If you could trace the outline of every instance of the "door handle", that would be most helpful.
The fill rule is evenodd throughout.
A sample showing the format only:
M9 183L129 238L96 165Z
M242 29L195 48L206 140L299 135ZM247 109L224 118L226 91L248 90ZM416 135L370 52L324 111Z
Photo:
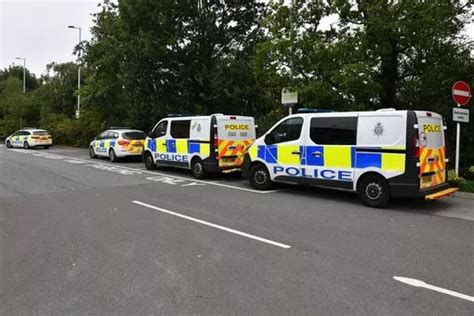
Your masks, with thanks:
M234 150L238 147L234 146L229 146L228 149L230 150Z
M163 142L162 145L165 146L166 146L166 142Z
M322 155L323 154L319 151L315 151L317 152L313 152L312 155L315 157L321 157Z
M300 155L300 152L298 151L293 151L292 154L299 155Z

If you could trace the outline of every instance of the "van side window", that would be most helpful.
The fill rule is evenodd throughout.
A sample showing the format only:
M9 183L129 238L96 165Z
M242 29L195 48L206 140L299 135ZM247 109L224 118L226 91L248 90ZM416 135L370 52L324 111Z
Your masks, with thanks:
M189 120L175 120L177 121L172 121L171 124L170 133L173 138L189 138L190 136L190 125L191 121Z
M159 123L152 132L153 136L156 137L160 137L166 135L168 123L168 121L163 121Z
M317 118L312 118L310 128L310 138L314 143L322 145L355 145L357 137L357 117L319 117Z
M297 140L300 138L303 122L303 118L299 117L291 118L286 120L282 122L265 137L265 142L267 145Z

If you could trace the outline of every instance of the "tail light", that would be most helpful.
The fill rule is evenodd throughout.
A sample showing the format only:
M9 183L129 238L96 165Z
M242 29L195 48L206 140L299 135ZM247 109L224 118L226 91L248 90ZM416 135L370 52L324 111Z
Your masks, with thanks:
M130 144L131 143L127 140L118 140L118 141L117 143L122 146L125 146Z
M215 125L213 126L214 142L214 147L215 151L218 151L218 132L217 125Z
M420 156L419 144L419 140L418 135L416 135L411 139L411 143L409 145L409 156L413 158L419 158Z

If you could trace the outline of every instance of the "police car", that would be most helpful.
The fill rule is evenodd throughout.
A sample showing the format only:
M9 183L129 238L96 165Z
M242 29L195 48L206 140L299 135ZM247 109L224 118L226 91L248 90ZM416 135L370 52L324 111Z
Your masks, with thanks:
M103 157L107 157L111 162L115 162L120 158L130 156L141 156L143 151L143 146L146 136L143 131L122 127L114 127L103 132L92 140L89 147L89 154L90 158Z
M304 113L291 115L282 119L252 145L244 159L243 174L255 189L268 189L275 182L315 185L356 191L366 205L374 207L384 207L392 197L424 197L428 199L434 199L452 194L458 189L450 188L446 180L446 157L443 118L438 114L426 111L397 111L393 109L382 109L377 111L365 112L354 112Z
M206 173L211 172L240 170L246 150L255 139L256 135L254 117L214 114L207 116L187 116L173 115L158 122L146 140L144 152L144 160L147 169L154 169L158 166L170 166L191 169L193 176L199 179L205 177Z
M33 128L26 128L18 131L6 138L5 143L8 148L18 147L22 147L26 149L33 147L43 147L47 149L53 145L53 141L51 136L46 130Z

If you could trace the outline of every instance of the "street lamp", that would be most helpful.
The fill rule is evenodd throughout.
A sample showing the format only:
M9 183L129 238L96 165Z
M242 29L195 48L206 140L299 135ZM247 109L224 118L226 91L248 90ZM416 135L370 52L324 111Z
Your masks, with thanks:
M23 94L26 94L26 58L18 57L14 57L18 60L23 60ZM22 124L24 123L22 122L23 116L23 103L21 103L20 112L20 129L24 128L23 127Z
M76 118L79 118L80 116L80 90L81 78L81 74L80 59L78 62L78 88L77 101L77 105ZM75 29L77 29L79 32L79 45L81 42L81 29L82 28L71 25L69 25L68 28ZM79 53L78 58L80 58L81 57L80 52L80 47L79 49Z
M26 58L16 57L14 57L18 60L23 60L23 92L25 95L26 91Z

